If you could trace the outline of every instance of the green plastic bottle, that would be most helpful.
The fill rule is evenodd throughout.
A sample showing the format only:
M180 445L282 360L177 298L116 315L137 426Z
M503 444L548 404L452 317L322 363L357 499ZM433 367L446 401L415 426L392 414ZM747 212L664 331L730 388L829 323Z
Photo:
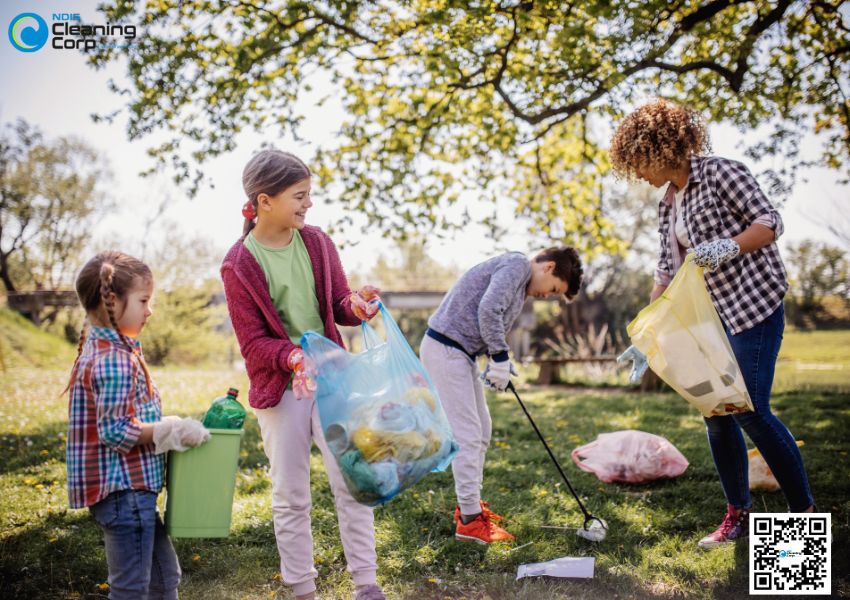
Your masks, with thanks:
M244 407L237 401L238 389L234 388L229 388L227 395L215 399L206 413L203 420L203 425L210 429L242 429L246 415Z

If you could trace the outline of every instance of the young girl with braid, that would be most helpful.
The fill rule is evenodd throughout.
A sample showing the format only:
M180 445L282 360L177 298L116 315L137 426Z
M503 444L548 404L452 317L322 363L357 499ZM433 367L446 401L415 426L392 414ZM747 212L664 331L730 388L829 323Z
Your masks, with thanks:
M156 500L163 483L166 451L181 451L205 442L210 434L198 421L174 416L162 417L160 398L144 360L137 337L152 313L150 303L153 290L153 276L147 265L121 252L100 252L84 266L76 279L76 292L87 314L70 380L69 426L66 454L70 508L88 508L104 534L110 599L175 599L181 573L176 555L157 511Z
M295 156L276 150L264 150L255 155L244 168L242 183L248 199L241 211L245 219L242 235L225 257L221 269L228 308L250 381L249 403L255 410L271 472L273 522L279 554L283 582L291 587L297 600L315 599L317 571L314 566L310 516L310 454L313 441L320 448L334 497L344 553L354 582L356 600L385 600L385 596L376 582L377 562L372 509L355 501L346 487L341 472L324 438L312 390L311 371L298 344L304 331L313 330L343 346L337 324L353 326L372 318L379 308L373 301L378 291L368 286L354 294L349 288L336 247L326 233L304 221L311 204L311 170Z

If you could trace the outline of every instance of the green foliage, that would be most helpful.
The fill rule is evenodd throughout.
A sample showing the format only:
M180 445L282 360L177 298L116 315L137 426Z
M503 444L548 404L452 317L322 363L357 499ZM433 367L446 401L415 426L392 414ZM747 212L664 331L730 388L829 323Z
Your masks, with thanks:
M618 348L629 345L626 327L642 308L646 306L653 283L653 274L657 260L658 244L657 237L658 191L646 185L634 185L621 192L609 194L606 204L606 213L612 221L619 225L619 232L625 252L620 253L605 251L586 261L585 277L587 294L595 301L604 303L607 317L606 323ZM583 308L579 303L578 312Z
M21 120L0 134L0 276L8 292L23 289L54 289L67 282L88 239L95 208L104 209L109 205L96 186L109 174L95 150L78 140L63 138L46 142L38 129Z
M802 133L815 130L827 139L819 162L847 173L850 133L850 110L846 97L850 33L841 2L744 1L686 2L461 2L454 0L303 2L264 4L166 0L144 3L110 0L101 5L107 20L140 23L145 31L135 48L94 53L88 58L95 68L127 58L128 86L112 83L113 90L127 96L128 136L134 140L162 130L168 139L150 149L156 168L173 166L176 179L196 194L202 182L204 161L232 150L240 130L283 131L298 136L302 116L296 109L299 96L328 77L348 116L334 145L319 151L312 162L321 179L339 184L340 226L350 225L352 212L367 215L369 228L401 239L412 230L461 228L472 220L496 226L492 216L470 213L468 198L494 201L507 195L541 233L564 237L589 253L617 251L621 235L612 229L604 207L604 128L649 95L661 93L705 112L710 119L729 122L747 130L769 122L775 127L769 141L750 148L753 158L777 153L789 159L790 171L776 171L772 187L781 190L792 182Z
M443 265L428 255L428 241L420 236L413 236L412 238L395 244L392 254L381 253L368 273L357 278L364 280L357 285L371 284L385 290L400 291L447 291L463 273L456 267Z
M194 364L213 361L222 362L232 359L235 342L230 332L225 327L227 320L225 303L214 303L221 293L221 283L217 280L209 280L205 284L196 286L183 285L155 292L154 313L140 336L146 359L153 365L174 364Z
M152 268L155 281L153 309L154 313L140 336L147 360L153 365L174 364L182 365L231 363L238 355L238 349L229 324L221 280L217 275L217 267L220 260L219 252L211 240L201 237L186 237L175 222L165 222L158 225L167 241L145 253L144 259Z
M811 240L807 240L790 247L787 257L790 279L790 286L786 302L790 322L799 327L811 327L831 323L835 325L847 320L847 313L850 308L850 261L843 249Z
M41 330L16 312L6 308L0 308L0 371L9 368L29 366L28 367L66 368L69 373L76 354L75 349L63 339Z

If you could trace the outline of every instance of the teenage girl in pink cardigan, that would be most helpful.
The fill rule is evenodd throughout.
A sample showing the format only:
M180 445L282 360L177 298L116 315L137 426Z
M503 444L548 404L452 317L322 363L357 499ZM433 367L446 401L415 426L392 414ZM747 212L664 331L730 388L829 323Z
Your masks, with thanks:
M292 587L297 599L315 599L317 571L314 566L310 516L310 451L313 440L320 449L334 496L345 557L356 587L356 600L384 600L385 596L376 582L377 563L372 509L356 502L348 491L340 471L324 439L312 392L312 380L308 377L298 342L305 330L317 331L342 346L343 342L336 325L356 325L375 316L377 305L368 304L378 291L368 287L355 294L351 292L333 242L320 228L305 225L305 216L310 207L311 171L302 161L290 154L275 150L264 150L251 159L243 171L243 186L248 198L242 210L246 220L243 235L225 256L221 269L229 312L250 379L249 402L258 417L265 452L271 465L273 518L284 583Z

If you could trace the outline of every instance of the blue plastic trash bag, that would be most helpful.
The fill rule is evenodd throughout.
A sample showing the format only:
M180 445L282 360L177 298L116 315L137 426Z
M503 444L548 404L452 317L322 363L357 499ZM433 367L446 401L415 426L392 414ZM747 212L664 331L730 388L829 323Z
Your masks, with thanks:
M387 333L385 342L367 322L362 323L365 350L359 354L351 354L332 341L314 332L306 332L300 339L304 354L314 362L316 369L316 401L325 438L341 470L349 491L358 502L371 506L383 505L399 493L415 484L429 472L445 470L458 450L436 390L427 373L386 308L381 303L380 308Z

